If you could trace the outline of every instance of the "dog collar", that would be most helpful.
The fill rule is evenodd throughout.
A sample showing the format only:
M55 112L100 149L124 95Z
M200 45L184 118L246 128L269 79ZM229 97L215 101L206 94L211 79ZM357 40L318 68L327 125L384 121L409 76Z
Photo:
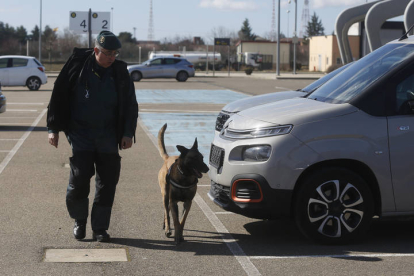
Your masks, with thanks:
M167 182L171 184L173 186L177 188L184 189L188 189L193 187L197 185L198 181L197 178L194 183L189 186L184 186L180 185L171 179L170 176L171 171L172 167L175 163L172 165L171 165L166 176L166 178ZM178 170L182 173L180 169ZM178 165L177 163L177 166L179 169Z

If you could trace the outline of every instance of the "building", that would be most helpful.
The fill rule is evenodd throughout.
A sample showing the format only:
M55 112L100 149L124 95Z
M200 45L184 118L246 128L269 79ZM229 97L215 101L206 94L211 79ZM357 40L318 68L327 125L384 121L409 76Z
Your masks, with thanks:
M317 71L326 72L330 66L334 65L338 65L342 64L341 57L338 44L337 39L335 35L328 35L324 36L315 36L309 38L309 71ZM356 35L350 35L349 40L352 53L353 60L356 60L360 58L360 36Z
M272 69L276 68L277 58L277 42L265 41L259 40L257 41L241 41L236 44L237 50L237 61L242 63L246 62L243 59L245 53L255 53L266 56L271 56L271 61L270 61ZM280 68L283 70L287 70L290 66L291 55L290 52L290 47L291 41L287 42L281 41L280 46Z

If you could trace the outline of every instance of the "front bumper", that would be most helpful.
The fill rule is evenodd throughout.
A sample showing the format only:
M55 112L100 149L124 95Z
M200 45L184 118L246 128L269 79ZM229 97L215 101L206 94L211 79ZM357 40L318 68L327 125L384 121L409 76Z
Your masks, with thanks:
M224 186L211 180L211 188L208 195L213 202L224 210L236 213L247 217L261 219L273 219L283 217L287 217L291 215L291 203L293 191L291 190L272 189L267 182L265 178L257 174L241 174L235 176L231 182L231 186ZM238 187L244 184L244 187Z

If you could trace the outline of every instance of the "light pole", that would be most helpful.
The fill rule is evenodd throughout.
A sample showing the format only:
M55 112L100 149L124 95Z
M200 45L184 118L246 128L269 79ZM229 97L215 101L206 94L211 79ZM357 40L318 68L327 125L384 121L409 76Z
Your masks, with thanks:
M290 10L287 10L287 19L288 17L287 24L287 34L286 38L289 38L289 18Z
M113 7L111 7L111 16L112 18L111 23L112 27L111 25L111 31L114 32L113 27L113 20L114 22L113 13Z
M41 63L41 58L42 42L41 38L42 34L42 0L40 0L40 21L39 38L39 60Z
M277 76L280 76L280 0L278 0L278 22L277 45L277 59L276 72Z
M297 0L293 0L295 3L295 14L294 31L292 40L293 44L293 55L294 53L293 62L293 74L296 74L296 45L298 41L297 34ZM291 0L289 0L288 2L290 5L291 1Z
M136 41L136 27L133 27L134 33L134 38Z

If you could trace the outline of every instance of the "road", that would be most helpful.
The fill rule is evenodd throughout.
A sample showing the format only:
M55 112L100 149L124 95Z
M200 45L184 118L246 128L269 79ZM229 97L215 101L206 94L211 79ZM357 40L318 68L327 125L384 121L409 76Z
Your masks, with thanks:
M172 238L166 238L162 229L163 211L160 190L157 181L157 173L162 164L162 160L155 145L157 131L166 121L168 125L166 136L167 150L173 155L176 143L189 147L197 136L207 164L208 149L212 139L215 117L226 102L239 98L271 92L302 88L312 80L277 80L246 77L195 77L183 84L172 80L145 80L135 83L140 109L140 116L137 132L137 143L130 149L122 152L122 170L114 205L110 230L113 242L106 244L92 242L89 224L87 230L87 238L83 241L76 241L72 235L73 222L66 213L65 194L69 174L68 159L71 155L70 147L62 135L58 150L48 144L45 113L55 78L49 76L48 83L38 91L33 92L24 87L2 87L9 103L7 112L0 115L0 275L412 275L414 268L414 223L409 221L389 222L374 222L365 241L345 246L324 246L313 243L302 236L290 220L265 221L247 218L223 211L208 198L209 182L207 174L199 182L197 193L184 230L185 242L176 247ZM81 252L86 249L99 255L106 249L121 249L127 261L87 262L89 253L85 253L78 262L65 263L63 256L55 263L48 253L56 249L64 249L58 252Z

